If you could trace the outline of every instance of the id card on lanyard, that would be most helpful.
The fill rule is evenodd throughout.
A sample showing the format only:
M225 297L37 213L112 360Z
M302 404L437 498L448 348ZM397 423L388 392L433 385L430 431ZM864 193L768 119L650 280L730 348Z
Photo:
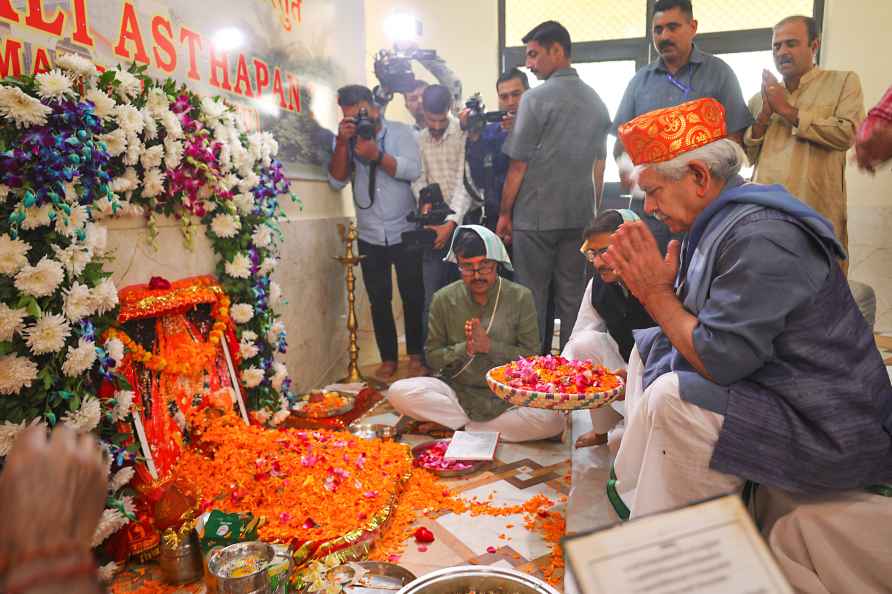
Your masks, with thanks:
M684 101L688 101L693 90L692 86L693 70L693 65L689 65L689 74L687 83L674 77L671 73L667 72L666 75L668 81L682 92Z

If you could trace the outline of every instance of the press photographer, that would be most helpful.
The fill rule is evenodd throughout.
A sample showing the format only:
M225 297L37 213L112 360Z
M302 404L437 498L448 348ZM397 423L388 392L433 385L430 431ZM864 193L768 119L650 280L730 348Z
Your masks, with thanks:
M455 266L443 261L455 227L463 223L466 214L473 212L479 216L481 202L472 197L468 189L476 195L476 190L470 186L469 177L465 173L465 146L466 136L457 120L451 114L452 98L448 89L441 85L430 85L424 92L422 101L426 128L418 137L421 151L422 173L413 183L413 189L420 198L423 190L434 184L438 185L444 201L453 212L442 224L428 226L436 235L432 249L425 250L423 260L425 299L425 321L429 305L434 293L444 286L459 279Z
M437 54L435 50L418 49L417 43L396 43L393 50L381 50L375 55L374 72L380 84L373 89L376 104L384 111L396 92L403 94L405 107L415 120L415 131L421 131L426 127L421 102L422 93L430 84L415 77L411 62L416 61L435 77L439 83L450 91L454 105L459 106L462 94L462 84L455 74Z
M530 87L526 74L515 67L499 76L496 86L499 112L486 112L485 108L479 100L479 94L470 99L460 116L463 129L467 130L467 160L474 186L480 189L484 199L484 219L481 223L495 232L501 201L502 189L504 185L510 160L501 150L514 124L521 97Z
M418 250L429 250L433 248L437 239L437 233L431 228L445 224L449 216L455 214L443 198L441 189L438 184L432 184L419 192L418 211L407 216L407 220L415 224L417 229L402 234L403 242L407 249Z
M422 372L422 309L424 301L421 255L418 251L408 251L402 243L402 234L415 228L406 217L415 210L416 202L410 183L421 174L420 155L414 132L405 124L387 121L382 117L369 89L358 85L349 85L338 90L338 103L343 113L329 170L329 184L338 191L351 182L359 236L359 254L365 257L361 262L362 275L371 306L373 325L382 362L375 375L383 379L390 378L396 371L398 354L396 329L391 307L392 288L391 266L395 267L404 310L406 345L410 360L410 372L416 374Z

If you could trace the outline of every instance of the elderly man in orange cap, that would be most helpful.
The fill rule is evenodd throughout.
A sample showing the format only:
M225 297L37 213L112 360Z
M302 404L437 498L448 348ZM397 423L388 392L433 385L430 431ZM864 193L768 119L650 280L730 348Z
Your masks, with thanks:
M867 324L857 308L837 260L846 257L829 221L779 186L744 183L737 173L747 162L740 145L726 137L723 107L713 99L702 99L637 117L620 128L620 136L636 167L637 182L645 194L645 210L663 220L674 233L687 233L683 243L672 242L664 259L647 227L639 222L623 224L604 257L659 326L635 332L636 347L630 358L626 399L626 428L608 485L609 499L622 518L634 517L675 508L708 497L741 490L747 479L796 498L809 496L846 497L871 485L892 481L892 386ZM892 500L883 501L888 516Z

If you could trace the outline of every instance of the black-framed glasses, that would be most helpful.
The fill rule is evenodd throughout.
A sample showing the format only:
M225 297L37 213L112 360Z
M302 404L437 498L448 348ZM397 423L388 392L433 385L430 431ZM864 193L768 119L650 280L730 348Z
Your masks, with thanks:
M601 256L609 250L609 246L597 249L589 249L585 250L585 257L590 263L594 263L596 257Z
M484 276L492 273L496 268L498 264L496 261L488 261L480 264L476 267L468 264L459 265L459 268L461 275L470 277L476 275Z

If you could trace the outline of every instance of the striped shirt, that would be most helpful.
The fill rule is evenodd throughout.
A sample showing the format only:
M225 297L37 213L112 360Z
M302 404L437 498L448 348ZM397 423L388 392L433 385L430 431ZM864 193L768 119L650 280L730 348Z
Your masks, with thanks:
M472 198L465 187L465 155L466 135L461 129L458 121L450 116L448 127L440 139L434 139L426 128L418 136L421 153L421 174L412 184L412 189L417 199L421 190L431 184L439 184L444 199L455 214L447 216L447 220L454 221L456 225L461 225L465 215L479 206Z

